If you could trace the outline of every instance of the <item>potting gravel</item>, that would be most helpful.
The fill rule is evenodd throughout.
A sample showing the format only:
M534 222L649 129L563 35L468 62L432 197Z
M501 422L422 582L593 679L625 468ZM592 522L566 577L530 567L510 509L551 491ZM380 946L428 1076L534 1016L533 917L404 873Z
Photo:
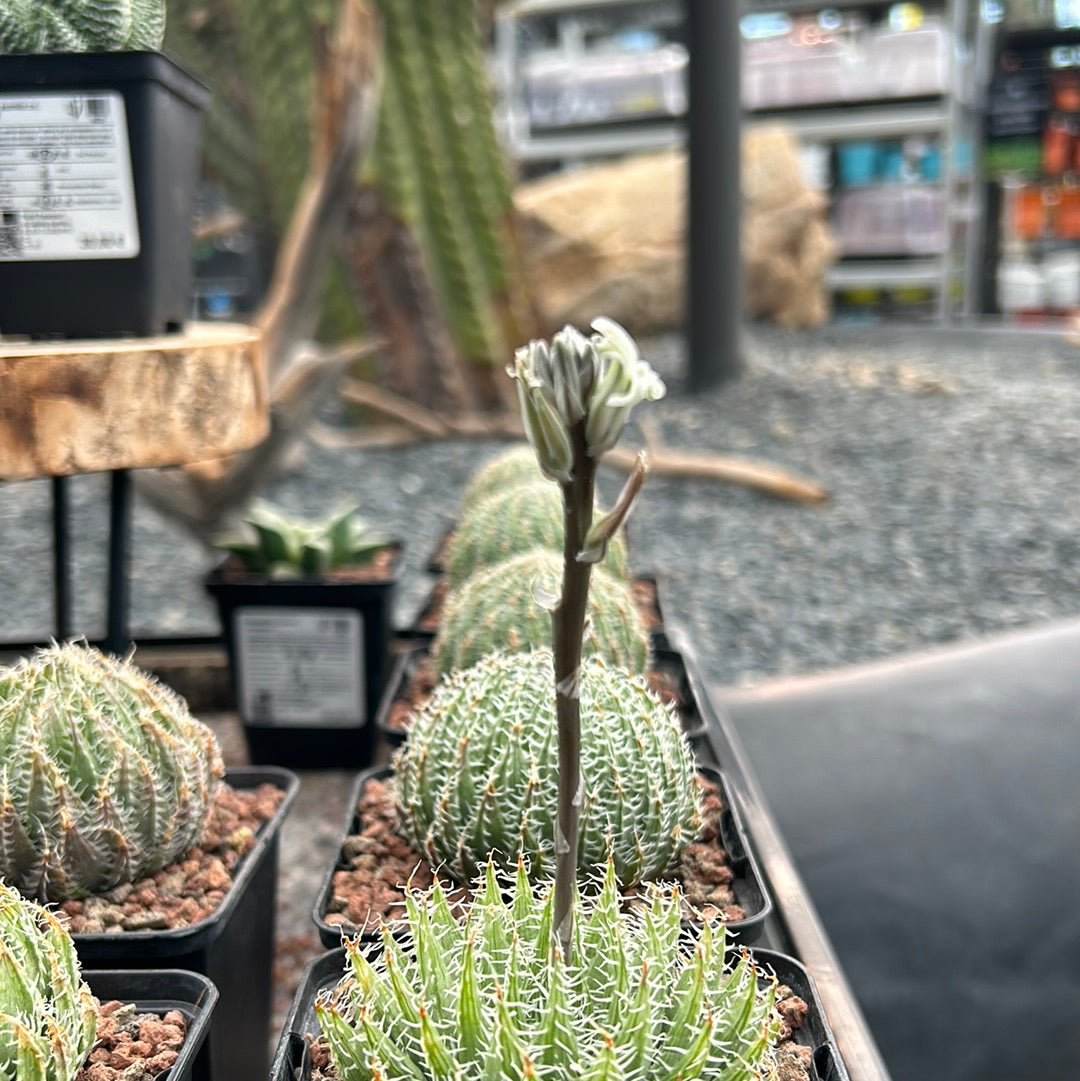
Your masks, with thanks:
M815 671L1080 614L1080 348L1063 334L948 331L916 327L833 328L798 335L756 325L747 329L741 377L699 394L689 390L684 339L676 334L643 342L643 352L669 383L666 399L637 408L623 445L641 446L643 420L668 449L742 456L780 467L825 486L829 499L809 506L716 480L650 477L628 526L633 566L659 575L664 614L686 628L707 678L726 685L749 685L780 675ZM356 502L370 525L407 543L395 624L408 624L432 586L423 566L445 529L454 522L463 485L480 463L505 443L457 440L378 450L331 446L323 431L347 438L350 430L338 407L330 406L288 469L270 481L263 494L293 512L317 517L340 504ZM217 615L200 582L218 556L136 498L131 552L132 630L135 638L217 634ZM49 483L34 480L0 485L0 641L44 640L52 633ZM103 634L108 517L108 479L98 474L71 479L74 625L91 638ZM601 497L611 503L622 477L605 466L600 477Z

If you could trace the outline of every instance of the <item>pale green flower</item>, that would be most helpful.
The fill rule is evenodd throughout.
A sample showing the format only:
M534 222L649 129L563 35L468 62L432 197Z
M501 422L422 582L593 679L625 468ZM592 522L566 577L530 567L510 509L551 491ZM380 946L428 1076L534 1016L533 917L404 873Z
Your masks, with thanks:
M599 316L592 324L595 333L588 339L572 326L566 326L552 338L551 344L538 340L517 351L508 373L517 380L522 415L527 437L537 452L542 470L557 481L568 481L573 467L570 429L584 419L587 453L595 458L615 445L624 428L634 405L643 400L658 400L667 390L658 375L641 357L636 344L624 328L609 318Z

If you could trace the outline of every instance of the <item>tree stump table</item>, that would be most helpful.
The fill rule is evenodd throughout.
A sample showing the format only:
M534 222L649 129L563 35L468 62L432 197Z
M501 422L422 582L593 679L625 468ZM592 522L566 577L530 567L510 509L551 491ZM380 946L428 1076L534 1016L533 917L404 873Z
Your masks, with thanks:
M52 483L54 606L57 639L71 635L66 478L79 473L108 472L111 477L106 648L121 653L128 645L128 595L127 566L131 510L130 469L177 466L224 457L256 445L269 431L269 399L259 331L246 325L190 323L182 333L152 338L56 342L0 340L0 482L49 476Z

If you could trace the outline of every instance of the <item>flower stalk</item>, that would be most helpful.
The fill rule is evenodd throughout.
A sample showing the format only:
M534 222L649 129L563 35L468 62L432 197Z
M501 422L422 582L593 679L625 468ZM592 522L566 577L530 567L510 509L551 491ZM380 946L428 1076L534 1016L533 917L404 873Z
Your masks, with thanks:
M567 963L571 956L581 806L583 789L580 767L581 734L579 688L582 648L592 563L604 558L608 543L628 516L646 473L642 457L611 511L593 527L596 473L602 454L616 444L636 403L663 397L665 385L640 355L628 333L614 321L601 317L593 322L594 334L588 338L568 326L549 343L536 340L518 351L508 373L516 379L524 428L543 472L561 485L564 507L564 565L562 592L552 612L559 770L553 924L557 945Z

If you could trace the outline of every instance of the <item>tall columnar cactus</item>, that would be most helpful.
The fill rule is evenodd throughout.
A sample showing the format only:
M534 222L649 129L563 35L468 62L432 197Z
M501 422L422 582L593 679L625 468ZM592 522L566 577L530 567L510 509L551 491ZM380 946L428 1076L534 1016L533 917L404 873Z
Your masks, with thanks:
M528 443L514 445L486 461L470 478L462 495L461 506L462 514L466 514L478 502L486 497L518 484L528 484L550 480L539 469L533 449Z
M552 655L548 649L519 654L498 652L444 680L415 718L407 740L394 760L401 829L435 866L445 866L458 881L467 882L493 853L500 866L512 868L522 851L535 878L551 874L554 865L557 763L555 700L551 690ZM658 877L670 869L700 828L700 790L695 777L693 759L676 717L648 688L644 681L595 657L585 661L581 674L583 798L579 870L591 874L610 856L618 882L627 885Z
M475 502L462 515L447 546L445 572L451 588L458 588L471 576L502 561L539 546L561 554L563 543L563 507L561 495L556 486L540 480L530 484L516 484ZM610 543L602 566L614 576L625 581L629 573L625 539L620 534Z
M456 920L441 888L409 898L409 948L384 931L381 953L369 962L358 939L347 944L345 976L337 988L319 998L315 1009L342 1081L371 1081L375 1078L455 1078L461 1081L574 1078L631 1081L689 1081L700 1078L748 1081L778 1078L773 1045L782 1027L775 1006L776 984L761 973L745 950L729 968L725 963L725 931L706 924L691 952L682 943L680 894L653 889L628 913L622 913L613 875L606 874L600 894L581 900L572 959L567 964L551 946L553 903L550 890L535 894L520 869L505 900L502 882L488 869L465 921Z
M183 699L132 665L76 644L45 649L0 672L0 876L27 897L54 902L100 892L153 873L171 863L195 845L204 830L224 767L214 734L189 714Z
M155 50L160 48L165 32L166 10L165 0L0 0L0 54L12 53L81 52Z
M438 671L443 674L470 666L495 649L522 650L552 644L552 618L544 596L557 596L562 564L560 554L546 549L535 548L479 572L447 596L431 652ZM645 672L649 656L649 634L635 605L628 584L599 568L595 572L588 604L584 646L586 654L596 654L635 673Z
M82 981L80 967L71 937L54 914L0 882L0 1081L71 1081L83 1065L95 1040L98 1006L88 986Z

